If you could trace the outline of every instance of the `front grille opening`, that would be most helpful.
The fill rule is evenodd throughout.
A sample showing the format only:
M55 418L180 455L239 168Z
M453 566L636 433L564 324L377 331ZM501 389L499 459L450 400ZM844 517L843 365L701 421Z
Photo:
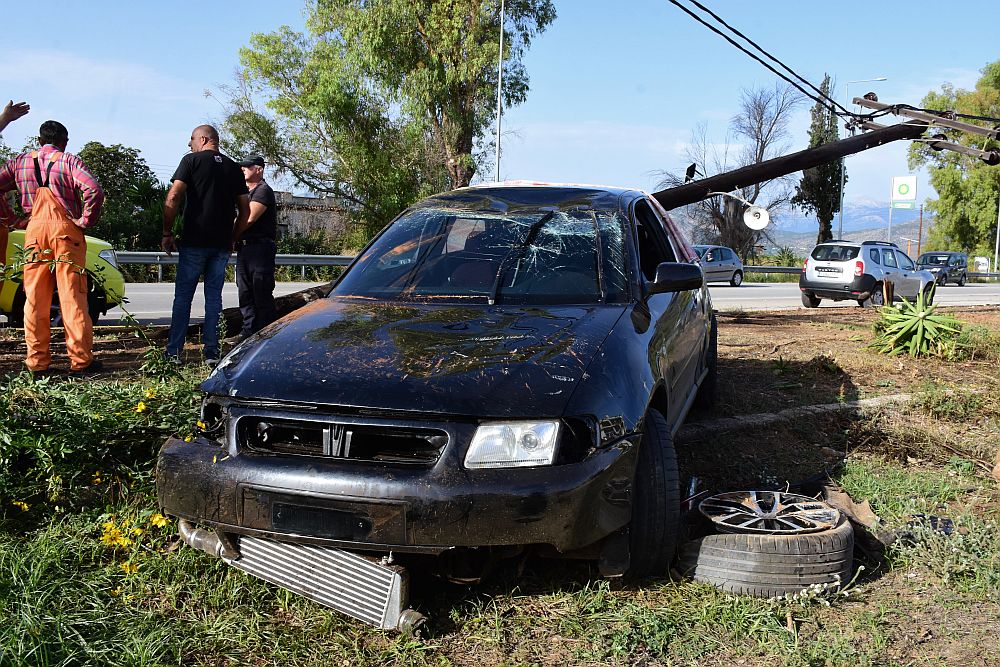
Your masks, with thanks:
M389 425L361 425L279 419L264 417L241 417L237 423L237 438L240 448L254 453L278 455L309 456L389 463L427 465L436 462L448 441L447 433L441 430L404 427Z

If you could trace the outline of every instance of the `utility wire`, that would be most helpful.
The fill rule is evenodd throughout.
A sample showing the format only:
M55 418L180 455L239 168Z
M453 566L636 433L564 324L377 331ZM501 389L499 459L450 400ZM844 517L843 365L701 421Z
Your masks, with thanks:
M826 99L831 106L839 108L846 114L854 116L855 114L843 106L833 98L789 67L739 30L728 23L722 18L707 7L696 0L688 0L694 5L709 15L719 23L748 43L765 56L801 82L809 87L822 97Z

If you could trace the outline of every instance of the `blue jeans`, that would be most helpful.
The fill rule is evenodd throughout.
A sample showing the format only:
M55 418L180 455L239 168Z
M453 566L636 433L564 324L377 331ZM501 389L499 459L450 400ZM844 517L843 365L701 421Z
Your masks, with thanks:
M190 320L192 300L200 277L204 275L205 318L202 333L205 359L219 359L220 353L218 325L222 309L222 291L225 279L225 271L230 255L228 250L213 248L183 246L179 249L170 329L166 352L168 356L178 356L183 347Z

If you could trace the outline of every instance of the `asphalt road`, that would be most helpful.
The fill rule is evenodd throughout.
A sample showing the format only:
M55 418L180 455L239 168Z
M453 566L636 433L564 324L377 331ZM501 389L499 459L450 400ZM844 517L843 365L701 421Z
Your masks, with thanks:
M801 308L800 293L796 283L745 283L739 287L732 287L726 284L711 284L710 290L715 308L722 311L731 310L780 310ZM173 290L173 283L142 283L126 285L127 302L126 307L141 323L154 324L169 324ZM1000 304L1000 283L995 282L988 284L971 283L961 287L952 285L937 288L936 303L947 305L973 305ZM321 283L277 283L275 296L286 295ZM232 283L226 283L223 294L223 308L238 306L236 286ZM199 322L204 312L203 294L196 292L192 310L192 322ZM839 307L844 308L856 308L857 304L852 301L833 302L824 300L819 308ZM114 308L101 321L106 324L114 323L122 316L121 308Z

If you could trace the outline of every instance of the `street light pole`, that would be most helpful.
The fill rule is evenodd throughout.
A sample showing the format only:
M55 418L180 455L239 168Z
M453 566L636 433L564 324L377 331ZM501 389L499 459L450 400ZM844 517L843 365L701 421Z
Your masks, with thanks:
M840 201L838 215L838 231L837 238L842 239L844 198L845 176L845 158L841 158L840 193ZM888 77L876 77L874 78L859 80L854 80L845 82L845 96L847 104L850 105L851 101L849 94L849 86L853 83L858 83L882 81L886 81ZM854 126L852 122L849 127L852 137L854 133Z
M501 102L503 70L503 51L505 16L505 5L504 0L501 0L500 21L500 32L498 66L497 116L496 129L496 180L498 183L501 179L500 174L501 141L501 119L502 111Z

